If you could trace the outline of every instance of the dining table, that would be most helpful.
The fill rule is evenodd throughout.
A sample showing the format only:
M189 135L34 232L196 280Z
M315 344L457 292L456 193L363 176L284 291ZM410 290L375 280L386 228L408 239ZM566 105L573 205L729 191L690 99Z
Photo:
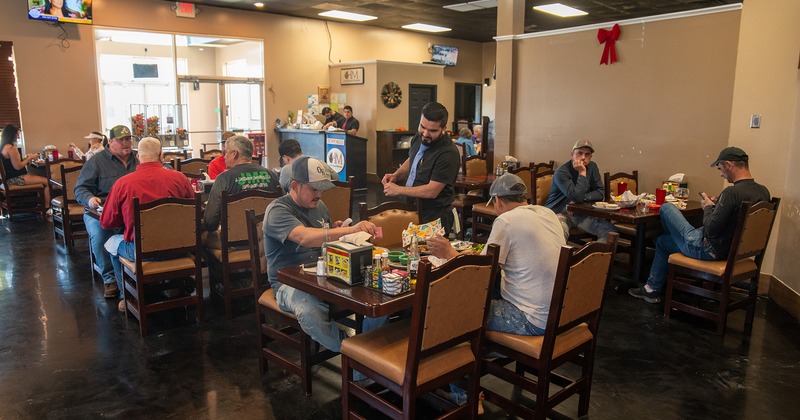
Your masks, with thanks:
M411 290L393 296L367 287L362 284L351 285L337 279L307 272L302 265L280 268L277 273L277 280L283 284L308 293L340 309L346 309L363 316L375 318L388 315L412 307L415 286L411 286Z
M463 174L459 174L456 179L455 183L455 187L469 191L469 190L482 189L488 189L496 178L496 175L492 174L483 175L475 176L467 176Z
M636 229L636 235L631 245L634 250L632 263L633 267L632 280L638 283L643 283L645 272L646 234L649 226L660 223L660 209L653 209L641 204L630 208L609 209L599 208L591 202L569 204L566 208L569 212L635 225ZM680 210L689 221L702 217L703 211L700 201L686 201L686 207Z

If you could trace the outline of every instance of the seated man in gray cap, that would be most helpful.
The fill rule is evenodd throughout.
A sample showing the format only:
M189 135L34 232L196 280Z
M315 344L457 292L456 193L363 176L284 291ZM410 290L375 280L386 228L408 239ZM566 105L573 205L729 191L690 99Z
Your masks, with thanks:
M573 147L570 155L571 159L556 169L547 201L545 205L557 214L567 235L572 227L576 227L597 237L599 242L606 242L609 233L617 231L611 222L605 219L569 213L567 209L567 204L602 201L606 199L603 180L598 167L592 160L594 151L591 141L583 139L576 142Z
M362 221L355 225L343 227L341 221L332 222L326 205L321 200L321 192L334 187L327 175L323 163L316 159L303 156L292 163L292 179L289 193L275 200L267 207L263 227L265 254L268 264L268 278L279 307L283 310L294 314L302 328L309 336L329 350L339 352L344 334L338 328L335 321L329 319L328 305L312 295L280 283L277 277L277 272L280 268L313 262L321 255L321 247L326 239L326 235L333 240L345 235L362 231L375 235L375 225L368 221ZM385 322L384 318L365 318L362 330L367 331ZM325 229L326 224L332 228Z
M727 258L742 202L747 201L754 203L760 201L768 201L772 198L767 188L755 182L749 170L749 156L739 147L729 147L722 150L717 159L710 165L720 170L720 176L733 185L726 188L721 192L718 199L702 193L703 219L703 227L695 228L687 222L680 211L671 203L664 203L660 210L660 217L663 227L664 234L657 239L655 255L647 282L644 286L629 289L629 295L642 299L649 303L660 303L668 268L668 259L670 254L679 252L691 258L702 260L723 260Z

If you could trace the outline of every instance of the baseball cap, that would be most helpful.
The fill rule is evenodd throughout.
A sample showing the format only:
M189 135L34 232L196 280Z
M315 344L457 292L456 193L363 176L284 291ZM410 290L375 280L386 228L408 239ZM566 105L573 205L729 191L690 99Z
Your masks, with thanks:
M88 139L103 139L103 135L99 133L95 132L91 132L86 136L83 138Z
M718 157L710 166L713 167L717 166L718 163L722 161L748 161L749 157L741 148L735 147L727 147L721 151Z
M292 163L292 179L296 181L308 184L317 190L324 191L333 188L334 184L330 180L326 171L324 164L320 161L316 159L304 156L296 160Z
M493 202L495 197L512 196L526 194L527 190L527 187L522 179L516 175L511 173L507 173L495 179L490 188L489 193L490 198L486 205L489 205Z
M117 125L110 130L110 140L114 140L119 138L132 137L130 129L126 126L122 125Z
M592 151L590 152L594 153L594 149L592 144L589 140L585 139L581 140L578 140L574 145L572 149L573 150L583 147L587 147Z

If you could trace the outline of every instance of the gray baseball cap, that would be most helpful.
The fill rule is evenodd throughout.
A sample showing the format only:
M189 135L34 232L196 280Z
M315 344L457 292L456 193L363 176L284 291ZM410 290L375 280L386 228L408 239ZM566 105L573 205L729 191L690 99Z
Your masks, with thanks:
M527 186L521 178L514 174L510 173L506 173L495 180L492 184L489 191L490 198L486 205L489 205L493 202L495 197L513 196L526 194L527 190Z
M332 188L335 186L330 180L326 171L324 164L320 161L316 159L304 156L296 160L292 163L292 179L296 181L311 185L315 190L324 191Z

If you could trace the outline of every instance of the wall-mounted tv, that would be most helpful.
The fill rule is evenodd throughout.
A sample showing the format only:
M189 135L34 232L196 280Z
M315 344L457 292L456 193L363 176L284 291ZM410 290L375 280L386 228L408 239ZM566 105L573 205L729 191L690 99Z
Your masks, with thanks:
M447 66L454 66L457 64L458 52L458 48L453 46L433 45L431 50L432 54L431 61L436 63L443 64Z
M92 24L92 0L26 0L28 5L28 15L29 19L40 20L50 22L63 22L83 24Z

